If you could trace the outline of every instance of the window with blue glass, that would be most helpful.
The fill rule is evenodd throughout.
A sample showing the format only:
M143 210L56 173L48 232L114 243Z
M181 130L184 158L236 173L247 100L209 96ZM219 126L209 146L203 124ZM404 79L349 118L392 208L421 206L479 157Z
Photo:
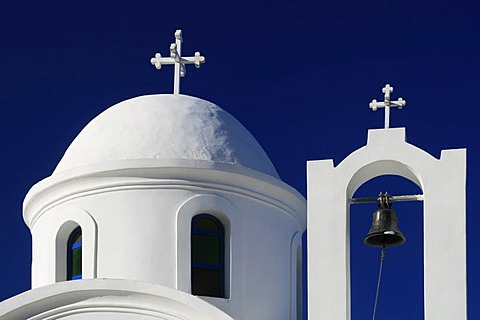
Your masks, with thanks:
M218 219L211 215L207 214L201 214L193 217L191 228L191 276L192 294L203 296L220 297L225 298L225 233L223 225Z
M73 280L82 279L82 231L80 227L73 230L68 239L67 244L67 280Z

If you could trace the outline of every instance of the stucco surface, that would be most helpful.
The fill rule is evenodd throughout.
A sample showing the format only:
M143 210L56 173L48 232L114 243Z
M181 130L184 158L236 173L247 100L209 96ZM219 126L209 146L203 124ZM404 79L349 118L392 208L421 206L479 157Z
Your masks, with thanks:
M124 320L129 319L151 319L186 320L190 319L203 320L233 320L232 318L217 308L197 297L165 287L149 283L119 279L92 279L86 280L62 282L30 290L0 303L0 319L5 320L17 320L21 319L40 320L67 319L80 319L84 320L93 319L119 319Z
M229 163L249 168L279 178L272 163L260 145L244 126L228 113L216 105L207 101L189 96L164 94L141 96L121 102L109 108L94 119L84 128L71 144L56 168L54 173L91 164L130 159L177 159L204 160L214 162Z
M466 185L466 149L442 150L440 159L435 158L426 152L406 142L406 128L383 129L369 130L367 145L355 151L335 167L332 160L307 161L308 199L307 213L308 225L307 245L309 250L308 259L308 270L315 270L308 273L308 314L311 319L351 319L350 300L350 245L349 230L350 200L359 187L369 180L382 175L398 175L415 183L422 189L423 195L424 309L424 320L467 320L466 287L466 205L465 199Z

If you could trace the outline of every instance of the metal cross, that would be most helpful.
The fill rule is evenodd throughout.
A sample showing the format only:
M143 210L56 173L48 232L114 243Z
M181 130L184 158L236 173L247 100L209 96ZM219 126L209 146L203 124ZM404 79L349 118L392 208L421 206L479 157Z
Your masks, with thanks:
M185 76L186 74L185 64L195 64L195 68L200 68L201 63L205 63L205 57L200 55L200 52L196 51L193 57L181 57L181 45L183 41L182 34L182 30L176 30L175 35L175 43L170 44L170 57L162 57L160 53L156 53L154 57L150 61L157 69L161 69L162 65L169 65L174 64L174 94L179 94L180 86L180 78Z
M389 128L390 108L391 107L397 107L401 109L406 105L406 101L399 97L397 101L391 101L390 99L390 95L393 91L393 87L392 87L388 84L387 83L383 89L382 87L382 91L384 94L384 101L382 102L377 102L377 100L373 99L369 106L374 112L378 109L376 108L385 108L385 129Z

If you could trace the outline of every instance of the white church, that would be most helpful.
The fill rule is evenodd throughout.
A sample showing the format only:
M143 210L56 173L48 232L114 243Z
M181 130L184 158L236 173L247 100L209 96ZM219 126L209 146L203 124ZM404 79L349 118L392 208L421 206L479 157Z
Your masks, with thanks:
M370 108L385 111L385 128L369 130L365 146L353 152L335 167L332 160L307 161L307 199L280 179L273 164L255 138L231 115L215 104L198 98L180 94L180 80L188 63L199 67L206 59L197 52L191 57L181 56L182 34L178 29L167 57L156 54L151 63L158 69L170 64L174 66L174 94L165 94L141 96L121 102L107 109L87 124L70 145L52 174L31 187L24 200L23 217L32 234L32 289L0 303L0 320L80 319L251 320L302 320L302 301L308 298L308 317L313 320L347 320L351 318L350 299L349 212L355 191L368 180L381 175L397 175L414 182L423 192L414 199L423 201L424 227L424 318L428 320L467 320L466 277L466 149L443 150L439 160L405 141L405 128L389 128L389 108L405 106L404 99L391 100L392 87L385 85L383 102L372 101ZM302 297L302 235L308 227L308 297ZM378 246L389 246L388 239L397 231L382 230Z

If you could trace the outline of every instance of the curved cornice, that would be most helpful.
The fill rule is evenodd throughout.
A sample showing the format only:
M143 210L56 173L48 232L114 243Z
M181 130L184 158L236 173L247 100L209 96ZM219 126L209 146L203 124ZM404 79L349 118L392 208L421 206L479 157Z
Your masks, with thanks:
M281 209L293 217L305 230L306 224L306 200L297 190L276 178L244 167L231 164L197 160L172 159L152 160L125 160L95 164L56 173L35 184L26 195L23 206L23 214L26 224L31 228L40 216L49 209L70 200L94 194L124 190L153 189L176 189L230 192L268 203Z
M27 291L0 303L0 318L7 320L26 319L56 319L60 317L90 312L115 312L133 315L148 315L162 319L198 319L233 320L230 316L208 303L199 298L183 292L162 286L132 280L114 279L90 279L85 280L61 282Z

